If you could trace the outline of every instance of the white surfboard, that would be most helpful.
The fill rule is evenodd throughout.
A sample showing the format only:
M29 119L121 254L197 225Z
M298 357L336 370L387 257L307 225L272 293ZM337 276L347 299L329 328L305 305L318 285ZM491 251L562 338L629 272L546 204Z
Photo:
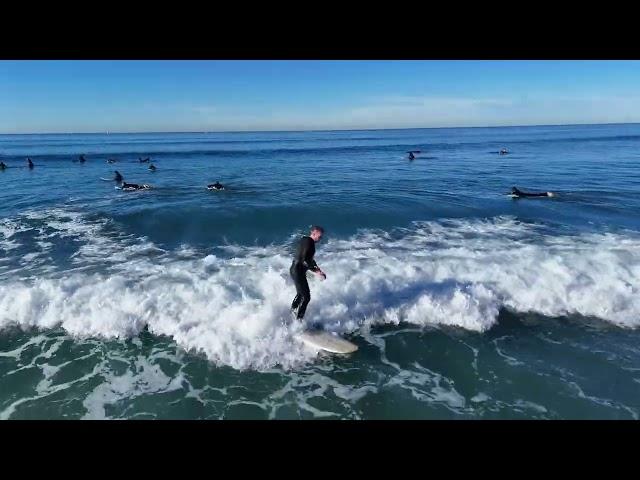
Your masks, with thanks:
M333 353L338 353L342 354L353 353L359 349L356 345L337 335L320 330L306 330L296 335L296 338L308 345L314 348L327 351Z
M141 187L143 188L136 188L117 186L115 188L116 190L129 191L138 191L149 190L152 188L151 186L146 184L142 184Z

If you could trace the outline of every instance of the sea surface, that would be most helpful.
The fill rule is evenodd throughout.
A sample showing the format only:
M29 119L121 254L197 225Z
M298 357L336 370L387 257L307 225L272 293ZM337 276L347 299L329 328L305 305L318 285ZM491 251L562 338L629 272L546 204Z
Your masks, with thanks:
M0 419L639 419L640 407L640 124L582 126L236 133L0 135L0 159L9 167L0 173ZM305 318L347 338L360 348L349 357L318 353L293 338L303 325L292 321L288 310L296 291L287 272L297 240L313 223L325 227L325 237L317 245L316 260L328 276L324 282L310 275L311 301ZM115 189L114 169L129 182L151 184L151 191L127 192ZM513 185L525 191L553 191L555 198L513 199L506 195ZM205 185L219 181L227 186L223 192L208 191ZM138 157L149 157L158 170L152 173ZM414 162L407 159L408 150L421 150ZM36 168L25 168L29 156Z

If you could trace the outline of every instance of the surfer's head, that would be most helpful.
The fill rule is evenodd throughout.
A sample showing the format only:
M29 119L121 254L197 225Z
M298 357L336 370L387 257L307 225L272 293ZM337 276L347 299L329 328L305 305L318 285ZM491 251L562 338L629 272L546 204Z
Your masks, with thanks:
M322 237L324 233L324 231L323 227L319 226L315 226L311 227L310 234L310 238L311 238L315 241L313 242L318 242Z

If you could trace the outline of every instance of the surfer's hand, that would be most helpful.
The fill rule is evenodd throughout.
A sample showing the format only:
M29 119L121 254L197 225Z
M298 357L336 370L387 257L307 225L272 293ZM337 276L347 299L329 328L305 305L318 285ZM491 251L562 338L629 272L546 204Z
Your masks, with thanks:
M326 280L326 275L323 271L319 270L315 273L317 273L317 275L322 277L322 278Z

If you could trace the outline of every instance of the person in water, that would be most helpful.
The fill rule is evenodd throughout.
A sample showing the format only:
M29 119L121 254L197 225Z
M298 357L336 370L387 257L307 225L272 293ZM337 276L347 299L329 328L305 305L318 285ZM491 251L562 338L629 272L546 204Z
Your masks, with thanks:
M86 161L85 157L83 156L85 155L80 155L79 160L80 163L85 163Z
M409 152L409 156L408 159L410 160L414 160L415 158L414 154L412 153L414 152Z
M150 158L148 157L144 159L143 160L140 156L139 158L139 162L142 163L148 163L150 160Z
M508 150L504 148L502 149L501 149L499 153L500 155L504 155L508 154Z
M117 161L114 159L109 158L108 160L107 158L107 163L114 163Z
M127 183L123 181L121 186L122 190L141 190L148 189L151 187L145 184L141 185L131 183Z
M119 183L123 182L123 176L117 171L115 171L115 175L114 180Z
M156 171L156 167L152 164L150 164L148 168L151 171Z
M315 251L315 243L319 241L322 237L324 232L323 228L319 226L312 226L309 236L303 236L298 247L297 251L290 269L290 274L294 282L296 290L296 295L292 303L291 308L292 312L296 312L299 320L303 319L308 305L310 301L310 291L306 276L307 271L309 270L326 280L326 275L316 263L314 259Z
M225 188L224 186L217 181L215 184L211 184L206 187L210 190L224 190Z
M34 165L31 159L29 158L27 158L28 166L29 169L33 169L34 167Z
M0 170L5 170L7 168L6 164L3 163L5 162L0 161Z
M511 195L517 198L526 197L552 197L556 195L552 192L531 193L523 192L516 188L517 187L512 187L511 191Z

